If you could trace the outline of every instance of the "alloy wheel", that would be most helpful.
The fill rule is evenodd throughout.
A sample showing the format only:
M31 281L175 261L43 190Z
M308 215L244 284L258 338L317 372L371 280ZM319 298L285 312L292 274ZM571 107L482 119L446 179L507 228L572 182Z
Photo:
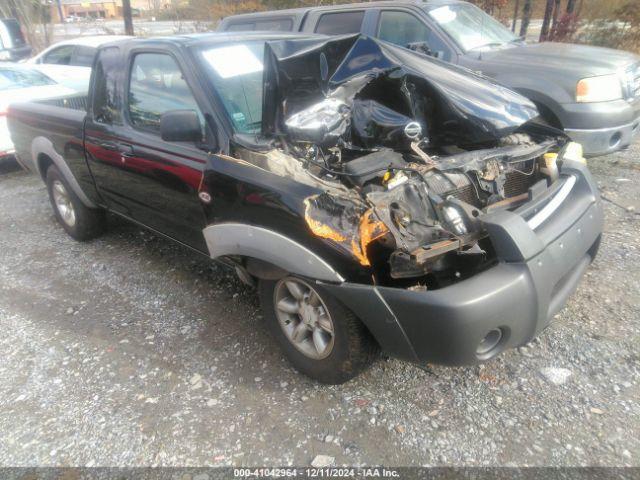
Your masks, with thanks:
M76 222L76 214L68 192L60 180L54 180L52 184L52 194L55 205L64 223L70 227L74 226Z
M333 349L334 339L334 327L332 319L326 306L317 292L311 285L297 278L288 277L277 281L274 292L274 303L277 317L280 325L287 338L295 348L309 358L319 360L328 357Z

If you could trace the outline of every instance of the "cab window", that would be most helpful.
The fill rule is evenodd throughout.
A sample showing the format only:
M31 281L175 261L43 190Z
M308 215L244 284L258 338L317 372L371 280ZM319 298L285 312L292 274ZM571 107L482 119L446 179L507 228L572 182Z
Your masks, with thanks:
M445 60L450 60L451 56L451 52L444 42L426 25L417 17L407 12L399 11L381 11L378 32L378 37L382 40L401 46L405 47L411 44L426 44L435 57Z
M330 13L321 15L315 30L316 33L330 35L336 35L354 33L360 33L365 13L364 11L344 11L346 12Z
M141 53L134 57L131 69L128 93L128 111L130 120L133 126L154 133L159 133L160 127L160 118L163 113L174 110L192 110L197 112L201 120L201 125L204 125L204 120L196 101L177 63L170 55L155 53Z

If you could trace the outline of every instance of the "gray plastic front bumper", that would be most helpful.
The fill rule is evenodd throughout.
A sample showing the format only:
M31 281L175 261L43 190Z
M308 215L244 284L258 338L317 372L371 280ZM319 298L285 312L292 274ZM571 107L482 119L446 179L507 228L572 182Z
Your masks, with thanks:
M632 144L640 132L640 117L634 121L635 122L615 127L589 130L571 129L564 129L572 140L582 145L585 153L589 157L599 156L612 153L618 150L626 148Z
M631 145L640 132L640 97L631 102L622 99L609 102L562 104L560 113L560 119L565 131L573 141L582 144L586 156L592 157L611 153L627 147Z
M596 187L586 167L565 161L561 179L553 191L540 192L528 205L516 212L498 212L485 216L483 220L498 254L498 265L468 279L438 290L422 292L401 289L348 284L323 286L339 298L363 320L384 350L391 355L416 362L429 362L453 365L472 364L491 357L505 349L528 342L545 328L575 290L582 276L597 252L603 225L603 213ZM501 341L488 355L477 356L477 347L487 333L494 329L500 329L503 335ZM554 199L564 195L563 201L554 203ZM571 188L562 189L570 180ZM546 218L540 223L540 213Z

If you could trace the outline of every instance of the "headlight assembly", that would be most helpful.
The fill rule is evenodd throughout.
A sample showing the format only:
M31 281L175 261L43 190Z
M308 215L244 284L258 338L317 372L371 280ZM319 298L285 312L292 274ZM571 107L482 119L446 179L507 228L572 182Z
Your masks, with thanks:
M576 89L576 101L581 103L602 102L617 100L622 98L622 86L620 77L616 74L605 75L581 79L577 84Z

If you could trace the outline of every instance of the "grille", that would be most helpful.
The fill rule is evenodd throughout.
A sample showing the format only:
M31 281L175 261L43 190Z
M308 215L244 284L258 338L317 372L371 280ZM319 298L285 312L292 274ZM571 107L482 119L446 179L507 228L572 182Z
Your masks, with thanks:
M506 174L505 189L505 195L507 198L519 195L528 191L529 188L535 184L537 180L537 176L535 173L528 175L518 172L510 172Z
M626 95L627 99L633 99L640 96L640 63L637 63L628 68L626 72L625 87Z
M468 176L464 174L447 172L443 173L432 171L425 176L428 185L431 191L440 195L445 198L450 195L462 201L478 207L481 205L481 199L478 195L479 186L470 180L471 175ZM539 177L534 167L535 160L529 160L527 161L513 163L512 167L517 170L507 172L504 186L505 194L507 198L519 195L528 191L531 186L535 184Z
M535 160L521 161L523 162L512 163L511 166L514 170L507 173L504 186L505 194L507 198L519 195L528 191L529 188L539 179L535 167Z

